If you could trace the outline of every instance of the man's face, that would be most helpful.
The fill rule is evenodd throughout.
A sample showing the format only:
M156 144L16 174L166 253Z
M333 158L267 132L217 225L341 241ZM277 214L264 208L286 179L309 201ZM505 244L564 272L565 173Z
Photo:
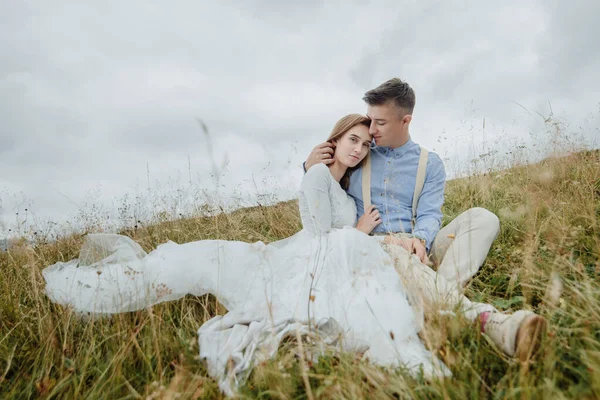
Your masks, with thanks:
M402 117L402 112L392 103L387 103L383 105L368 105L367 110L367 115L371 120L369 132L373 137L377 146L392 147L396 147L402 144L406 125L410 119L409 115Z

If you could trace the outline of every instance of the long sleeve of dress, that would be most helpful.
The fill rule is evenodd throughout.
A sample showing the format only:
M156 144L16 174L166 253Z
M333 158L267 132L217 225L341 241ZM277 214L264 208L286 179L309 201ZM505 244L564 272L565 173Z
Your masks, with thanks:
M330 190L332 182L332 178L328 167L323 164L318 164L310 168L302 180L299 202L301 218L304 228L314 235L319 235L328 232L332 227L332 210L330 194Z

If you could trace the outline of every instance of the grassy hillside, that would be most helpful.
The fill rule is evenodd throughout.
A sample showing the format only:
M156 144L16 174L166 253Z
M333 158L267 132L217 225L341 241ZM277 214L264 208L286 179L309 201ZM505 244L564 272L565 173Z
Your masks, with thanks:
M469 322L461 318L439 317L428 321L422 338L452 369L454 378L430 383L414 379L399 370L391 371L372 366L349 355L332 355L313 365L302 362L295 341L285 342L276 360L257 366L239 395L246 397L277 398L590 398L600 398L600 151L579 153L565 158L547 159L538 164L449 182L444 209L445 223L473 205L487 208L500 216L502 231L482 269L466 290L473 300L489 302L504 310L532 309L549 319L549 334L537 359L522 365L498 352ZM206 319L226 311L209 296L194 297L111 318L81 320L68 310L50 303L43 293L42 267L77 257L83 237L77 235L48 244L16 246L0 254L0 398L141 398L156 399L217 398L222 396L197 356L196 330ZM257 207L214 217L172 221L124 231L148 252L168 239L179 243L213 238L248 241L272 241L292 235L301 228L296 202L288 202L269 207Z

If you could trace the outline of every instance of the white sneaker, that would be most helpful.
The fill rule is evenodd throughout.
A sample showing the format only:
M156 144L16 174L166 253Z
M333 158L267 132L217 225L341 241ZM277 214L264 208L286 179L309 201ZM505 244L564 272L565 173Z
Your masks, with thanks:
M530 311L521 310L509 315L498 312L490 313L484 327L484 333L490 337L494 343L500 347L506 354L517 358L523 362L529 360L536 352L539 348L542 337L546 334L547 323L544 318Z

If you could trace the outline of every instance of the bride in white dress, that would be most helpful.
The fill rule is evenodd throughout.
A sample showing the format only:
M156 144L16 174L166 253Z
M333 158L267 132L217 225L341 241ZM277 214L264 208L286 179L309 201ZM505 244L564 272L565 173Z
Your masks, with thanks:
M377 209L365 214L357 223L355 202L345 192L350 174L368 156L371 140L368 129L369 119L352 113L337 122L328 140L335 144L334 162L329 166L318 164L309 170L302 181L299 203L303 229L294 236L271 244L208 240L179 244L169 241L148 254L129 237L110 234L92 234L87 236L78 259L50 266L43 270L47 294L52 301L72 307L75 311L111 314L142 309L159 303L178 299L188 294L196 295L213 294L229 311L205 322L198 331L200 354L207 362L209 373L218 379L220 388L231 395L255 362L274 356L282 337L291 334L310 334L320 342L342 350L363 353L371 362L385 366L404 366L415 374L422 372L425 377L448 376L451 372L425 348L419 339L417 317L409 305L401 282L387 253L382 249L379 240L367 235L380 222Z

